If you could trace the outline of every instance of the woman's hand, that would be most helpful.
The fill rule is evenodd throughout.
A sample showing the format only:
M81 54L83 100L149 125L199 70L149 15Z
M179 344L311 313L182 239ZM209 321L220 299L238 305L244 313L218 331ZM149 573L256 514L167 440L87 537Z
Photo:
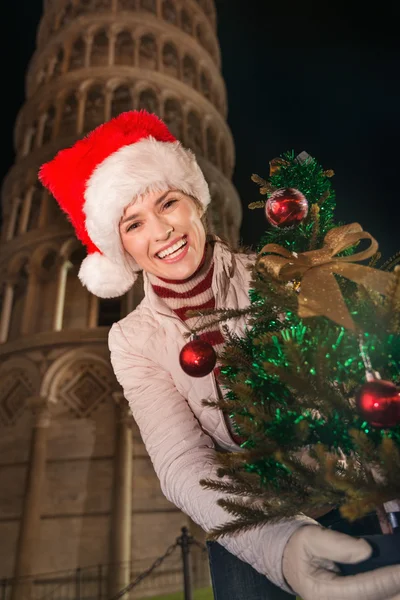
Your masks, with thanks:
M384 567L368 572L355 575L341 576L336 563L359 563L369 558L372 553L372 548L366 540L356 538L314 525L305 525L296 531L289 539L286 545L283 556L283 573L287 582L298 595L304 600L400 600L400 565Z

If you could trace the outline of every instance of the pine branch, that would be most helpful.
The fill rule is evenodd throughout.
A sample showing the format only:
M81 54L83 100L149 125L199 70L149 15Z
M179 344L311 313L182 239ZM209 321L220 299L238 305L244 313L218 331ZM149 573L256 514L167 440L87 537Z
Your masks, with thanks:
M392 439L388 437L384 437L378 450L381 471L382 473L383 479L388 487L398 485L398 474L400 470L400 454L399 450Z
M224 350L220 357L220 361L222 366L230 366L234 365L236 369L237 368L241 368L245 369L249 372L251 372L253 367L252 363L252 359L245 354L242 348L238 347L233 340L228 341L228 342L224 349Z
M189 317L197 317L216 316L216 318L209 320L205 323L191 330L191 332L184 335L189 336L194 333L198 333L206 329L214 327L214 326L231 319L236 319L256 312L260 309L254 305L250 305L243 309L206 309L201 311L201 312L193 310L187 311L186 315Z
M276 189L270 183L262 178L256 174L251 175L251 180L260 186L259 192L263 195L265 195L274 191Z
M360 457L362 457L365 464L372 463L376 460L376 449L374 444L370 438L366 435L364 431L354 428L349 430L349 434L352 439L354 443L355 450ZM361 459L360 462L361 465Z
M246 520L250 523L251 522L262 520L265 518L265 512L260 508L256 508L252 505L242 500L237 501L223 498L218 500L218 504L224 508L228 513L237 518L241 519Z
M398 251L398 252L384 263L380 268L385 271L389 271L393 270L395 266L399 264L400 258L400 251Z
M262 494L261 488L255 488L253 484L251 486L244 484L236 482L230 482L218 481L210 479L200 479L200 485L206 489L217 491L223 493L235 495L235 496L246 497L252 496L258 493Z
M249 209L252 210L260 208L264 208L265 206L265 201L254 201L256 202L251 202L248 206Z
M322 401L318 392L310 381L309 377L303 377L296 374L286 368L277 366L267 362L263 362L263 367L266 372L271 375L274 375L277 381L280 381L285 384L292 392L296 398L296 402L299 407L316 408L320 407L323 401Z
M238 519L234 521L229 522L218 527L214 529L209 533L208 538L211 541L215 541L225 536L229 536L248 531L258 528L269 521L264 515L262 519L255 517L254 520L248 519ZM225 506L221 504L222 508L226 508Z
M261 346L265 347L270 345L273 341L273 339L277 337L277 333L276 331L272 331L270 332L266 332L260 335L253 339L253 344L256 346Z
M258 175L256 174L252 174L251 179L254 182L260 186L265 186L267 185L267 181L262 178Z

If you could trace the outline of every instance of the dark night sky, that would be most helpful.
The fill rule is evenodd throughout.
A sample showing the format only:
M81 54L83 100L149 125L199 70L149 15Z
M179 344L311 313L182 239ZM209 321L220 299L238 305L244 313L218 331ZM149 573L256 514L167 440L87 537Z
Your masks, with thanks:
M235 139L237 158L234 180L244 205L242 236L244 243L256 243L265 227L261 213L249 211L246 204L259 198L257 186L249 180L252 172L267 176L269 160L287 150L308 151L327 169L333 169L336 174L332 181L337 194L337 219L347 222L357 221L377 238L386 257L395 253L400 246L398 231L398 141L400 137L400 50L397 30L400 13L397 1L374 3L367 13L367 3L295 2L291 0L277 4L271 0L216 0L219 21L218 30L229 102L229 122ZM3 124L2 139L3 155L1 180L13 162L12 137L13 124L24 99L24 74L35 45L35 35L42 8L41 0L15 0L4 7L1 46L4 79L2 85Z

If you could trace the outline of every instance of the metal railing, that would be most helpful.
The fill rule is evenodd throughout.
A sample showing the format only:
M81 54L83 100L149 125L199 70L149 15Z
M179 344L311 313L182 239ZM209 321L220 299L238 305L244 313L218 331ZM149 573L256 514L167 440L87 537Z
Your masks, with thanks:
M94 566L65 571L61 571L16 579L7 578L0 580L0 600L11 600L13 587L20 586L30 590L26 596L33 600L118 600L122 598L138 598L147 596L156 588L158 593L166 593L176 591L180 589L184 591L184 600L193 600L193 584L191 558L191 546L198 546L202 552L206 552L206 547L191 536L186 527L182 527L180 536L166 550L163 554L155 559L137 561L133 564L126 564L126 568L130 571L130 583L113 596L108 595L108 580L111 570L124 565L114 563ZM175 552L180 548L180 553Z

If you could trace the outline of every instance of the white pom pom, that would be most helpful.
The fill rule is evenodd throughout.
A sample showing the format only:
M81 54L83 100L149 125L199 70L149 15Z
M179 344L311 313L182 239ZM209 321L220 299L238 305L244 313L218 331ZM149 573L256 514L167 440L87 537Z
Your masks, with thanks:
M102 254L95 252L87 256L83 261L80 268L78 276L83 285L93 294L101 298L111 298L120 296L126 293L132 286L137 279L138 273L131 269L128 264L114 262Z

